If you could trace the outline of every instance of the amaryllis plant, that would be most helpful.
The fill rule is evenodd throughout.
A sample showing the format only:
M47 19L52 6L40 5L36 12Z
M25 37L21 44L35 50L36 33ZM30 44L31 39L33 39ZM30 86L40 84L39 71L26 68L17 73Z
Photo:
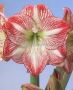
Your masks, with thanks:
M7 36L5 41L4 50L4 59L7 61L11 59L18 63L24 64L31 74L37 76L45 67L48 61L49 61L49 64L56 64L60 63L64 61L64 59L60 51L58 51L58 48L62 46L65 42L69 26L63 20L56 17L52 14L50 10L45 7L44 5L40 4L36 6L30 6L32 5L23 8L19 13L9 18L7 22L4 25L4 29Z
M65 7L64 10L64 16L62 19L55 17L51 11L45 6L43 4L39 4L35 6L31 5L25 7L18 13L17 14L10 17L6 20L3 14L1 12L0 15L0 22L3 21L3 24L0 24L0 29L1 27L0 34L0 50L1 48L0 52L2 52L2 58L6 61L12 60L17 63L20 64L24 64L24 65L31 74L31 80L32 84L28 84L22 86L25 86L21 88L26 88L31 87L29 88L37 88L39 89L35 89L36 90L40 89L38 87L34 86L32 87L32 85L33 84L38 85L39 74L42 72L46 65L50 65L48 64L54 65L56 66L56 70L60 70L58 71L62 72L62 76L65 75L68 77L66 73L64 75L64 73L66 70L66 72L70 73L72 72L71 65L72 67L73 57L73 53L70 47L70 45L73 46L71 35L73 34L73 17L72 13L70 9ZM54 89L46 89L48 88L53 88L50 86L54 85L55 90L60 90L57 87L59 85L61 86L62 84L61 90L63 87L63 83L65 79L62 79L61 82L61 84L57 77L59 77L60 73L59 75L58 72L54 72L52 76L54 78L50 78L49 84L49 87L48 86L46 88L45 90L52 90ZM54 80L54 83L52 84L51 80ZM65 71L61 71L63 70L64 68ZM2 35L6 35L6 37L4 36ZM3 33L3 34L1 33L2 31ZM66 80L65 82L67 82ZM57 86L57 82L58 84ZM62 70L61 69L62 67Z
M2 60L3 50L4 43L5 39L5 35L3 31L3 27L2 27L6 20L6 18L3 13L3 5L0 4L0 60Z

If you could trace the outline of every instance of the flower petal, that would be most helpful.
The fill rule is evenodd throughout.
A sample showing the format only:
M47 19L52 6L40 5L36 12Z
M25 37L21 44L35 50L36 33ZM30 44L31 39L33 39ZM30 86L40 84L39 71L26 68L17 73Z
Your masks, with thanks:
M38 4L37 6L34 6L33 13L33 19L36 25L39 29L43 29L41 28L42 26L41 25L41 21L46 18L49 17L53 16L52 12L51 11L47 9L47 7L42 4Z
M39 75L39 74L44 68L46 64L48 59L49 59L49 55L47 50L46 50L44 46L38 46L40 47L34 46L31 47L26 49L25 53L24 51L23 60L24 64L26 67L30 72L32 74L35 76Z
M12 59L13 61L19 64L23 64L24 63L23 60L22 55L23 57L24 48L19 47L17 48L11 53Z
M44 29L42 29L45 35L45 36L43 43L48 46L46 47L49 49L55 49L63 45L65 42L68 31L69 27L63 20L53 17L49 18L47 18L42 21L41 24L42 22L42 28Z
M4 60L6 60L6 61L10 59L11 56L10 55L12 51L16 48L16 45L9 40L9 38L6 38L4 45L4 49L3 52L4 56L3 54L4 58L3 56Z
M34 6L30 5L25 7L21 10L20 14L24 16L25 15L32 17L33 15L33 10Z
M62 61L64 61L64 57L62 55L59 51L60 50L50 50L49 53L50 59L49 57L48 64L58 65L57 64L64 62Z
M64 15L63 20L70 25L70 30L73 30L73 15L70 9L71 8L65 7L64 8Z
M60 47L55 50L51 50L49 51L50 57L50 59L49 59L47 64L51 64L58 65L64 62L65 59L67 54L66 46L64 45Z
M3 57L5 61L9 61L11 59L17 63L22 64L23 62L21 58L21 53L20 52L18 53L16 54L18 55L14 54L15 49L16 51L18 47L19 50L19 46L12 42L10 41L12 40L9 40L8 36L5 41L3 54L5 54L3 56L5 57Z
M7 22L6 22L4 27L6 31L5 31L7 36L11 41L12 42L19 45L23 43L24 40L25 42L24 35L24 34L18 30L17 31L17 27L16 29L12 24L13 23Z
M10 22L15 23L21 26L22 28L27 29L27 30L32 28L33 23L32 18L26 15L22 16L20 15L16 15L11 17L7 20Z
M41 20L45 18L53 16L52 12L44 5L43 4L39 4L37 5L38 15L40 19Z

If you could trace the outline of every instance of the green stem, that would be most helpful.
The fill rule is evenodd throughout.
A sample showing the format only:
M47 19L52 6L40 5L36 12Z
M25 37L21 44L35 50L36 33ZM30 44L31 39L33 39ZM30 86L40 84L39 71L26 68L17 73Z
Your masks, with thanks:
M34 85L39 86L39 76L36 77L32 75L30 75L30 83Z

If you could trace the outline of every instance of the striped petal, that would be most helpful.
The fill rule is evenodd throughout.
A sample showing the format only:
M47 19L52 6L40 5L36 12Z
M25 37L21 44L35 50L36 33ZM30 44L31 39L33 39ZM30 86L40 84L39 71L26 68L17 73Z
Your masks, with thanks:
M53 17L49 18L47 18L42 21L41 24L42 22L42 28L44 29L42 29L45 35L44 42L43 43L48 46L46 47L49 49L55 49L61 46L65 43L66 38L69 27L63 20Z
M50 50L49 53L50 58L49 59L47 64L58 65L64 62L66 57L67 51L66 52L66 47L64 45L55 50Z
M30 5L25 7L21 10L20 14L23 16L26 15L32 17L33 16L33 12L34 6Z
M55 65L60 63L64 61L64 58L58 50L53 50L49 51L49 57L50 55L49 62L47 63Z
M45 46L41 46L37 47L38 46L33 46L31 47L25 50L27 51L24 52L23 59L24 64L26 67L30 72L32 74L35 76L39 75L40 72L41 74L41 72L45 67L47 63L47 61L49 58L48 50L46 50Z
M10 40L16 44L18 44L18 45L22 43L24 41L24 37L22 33L17 30L16 29L12 24L12 23L7 22L6 24L5 22L5 28L6 32L5 30L7 36L8 36Z
M19 54L18 52L16 56L14 53L14 51L18 49L16 48L19 48L19 45L14 44L16 43L11 42L11 40L7 37L5 41L3 54L5 54L3 56L5 57L3 57L5 61L9 61L11 57L12 59L12 60L16 62L16 63L23 64L23 63L21 56L22 54L19 50Z
M41 20L46 18L49 17L53 16L52 12L44 5L42 4L38 4L37 6L38 16L40 19Z
M3 57L4 55L4 60L8 61L11 57L11 55L10 55L12 51L16 48L16 45L15 44L11 42L12 41L8 39L10 38L6 38L4 45L3 55L4 53Z
M71 8L65 7L64 10L64 15L63 20L70 25L70 30L73 30L73 15L70 9Z

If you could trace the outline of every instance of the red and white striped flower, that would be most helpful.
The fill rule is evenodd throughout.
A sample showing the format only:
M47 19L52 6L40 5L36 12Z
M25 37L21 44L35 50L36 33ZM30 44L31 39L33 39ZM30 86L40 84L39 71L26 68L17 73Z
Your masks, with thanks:
M58 48L58 51L62 50L61 51L62 56L63 54L64 62L56 64L56 66L58 66L64 69L67 73L71 73L72 71L73 57L73 15L70 9L66 7L64 9L64 15L63 20L67 23L68 23L70 27L69 28L68 36L67 37L66 42L62 47Z
M68 73L72 72L72 68L73 60L73 48L72 50L73 46L73 15L70 9L66 7L64 9L64 15L63 20L67 23L68 23L70 27L68 35L66 42L66 46L65 44L66 48L67 46L66 51L67 51L65 59L64 64L63 66L66 72Z
M66 43L67 49L66 48L67 52L66 59L65 58L64 69L67 70L65 71L69 73L72 72L72 68L73 60L73 14L69 8L65 7L64 10L64 18L63 18L65 21L66 22L70 25L70 31L69 31Z
M20 63L25 65L26 67L30 72L32 74L36 76L44 69L48 61L49 61L49 64L58 63L63 62L64 60L63 56L61 54L58 50L58 48L62 46L65 42L69 26L61 19L57 18L52 14L50 10L45 7L44 5L40 4L36 6L33 6L31 5L23 8L20 13L9 18L7 22L4 24L4 28L7 35L7 37L5 41L4 52L4 58L7 62L11 57L16 63Z

